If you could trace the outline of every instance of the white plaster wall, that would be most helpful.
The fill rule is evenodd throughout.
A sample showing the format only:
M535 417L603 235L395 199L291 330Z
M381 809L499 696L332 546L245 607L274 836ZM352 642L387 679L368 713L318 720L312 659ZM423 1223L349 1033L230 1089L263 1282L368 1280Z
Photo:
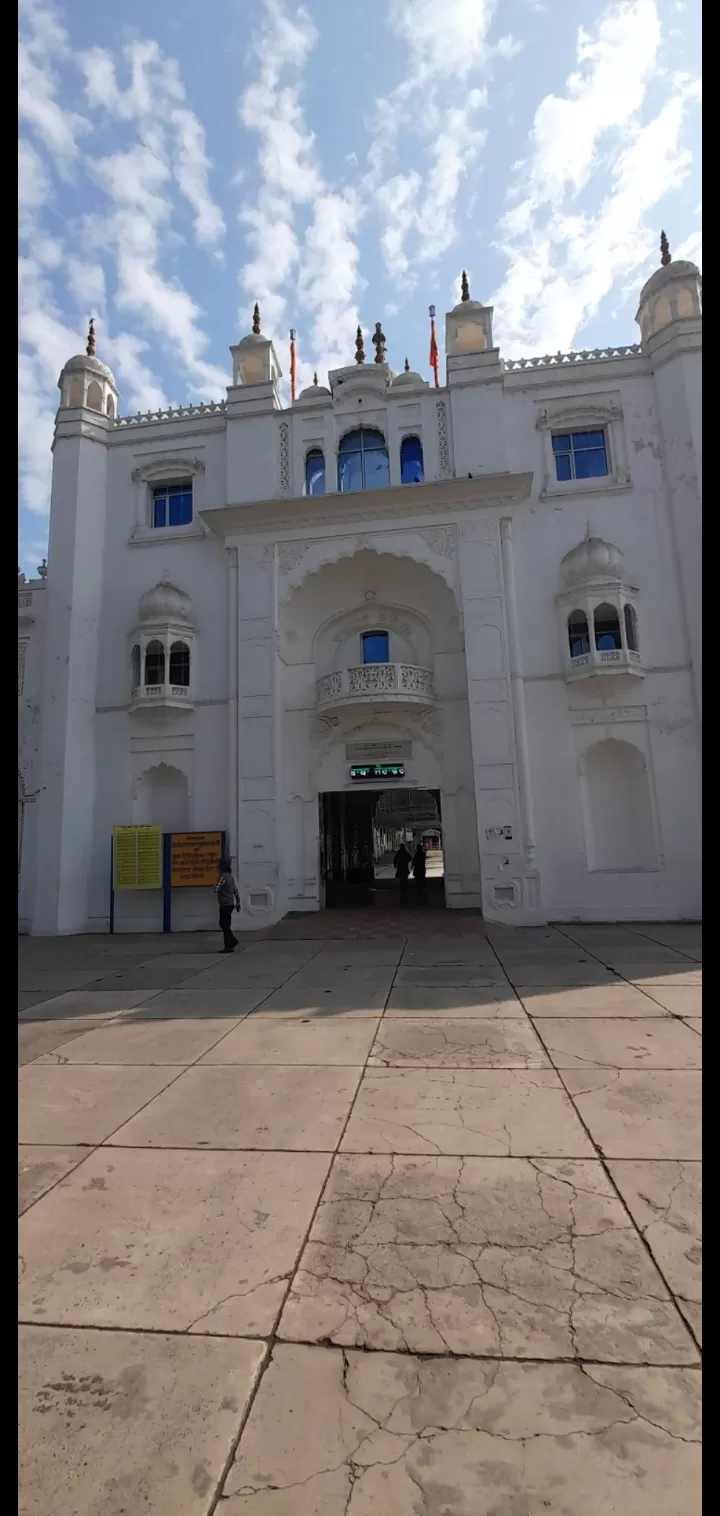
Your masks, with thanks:
M19 587L18 602L18 642L24 647L24 666L22 688L18 697L18 771L24 783L25 797L22 820L22 846L18 884L18 917L19 931L27 933L32 916L35 885L36 819L37 815L36 797L40 782L40 751L45 638L46 582L38 579Z

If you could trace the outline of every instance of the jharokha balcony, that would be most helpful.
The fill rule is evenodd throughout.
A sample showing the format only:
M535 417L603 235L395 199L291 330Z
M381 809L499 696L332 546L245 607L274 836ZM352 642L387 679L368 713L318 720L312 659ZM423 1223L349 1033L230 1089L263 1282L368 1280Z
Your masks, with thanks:
M358 705L408 705L429 707L434 703L433 671L429 669L406 663L383 662L379 663L367 663L335 671L320 678L317 682L317 708L321 710Z

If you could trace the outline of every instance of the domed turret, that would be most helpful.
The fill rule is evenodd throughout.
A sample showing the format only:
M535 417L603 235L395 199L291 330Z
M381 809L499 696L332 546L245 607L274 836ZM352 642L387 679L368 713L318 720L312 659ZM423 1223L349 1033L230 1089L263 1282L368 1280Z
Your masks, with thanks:
M92 318L89 324L86 352L70 358L64 366L58 381L58 386L61 392L61 408L66 409L86 408L113 419L117 413L118 392L111 369L95 356L95 324Z
M391 389L394 391L399 389L406 390L429 388L428 383L420 374L410 369L408 360L406 357L404 368L402 372L394 376L391 382Z
M140 624L146 624L151 622L176 623L188 626L193 626L192 611L192 603L189 596L168 581L161 581L148 591L144 593L139 602L138 617Z
M230 348L233 361L233 386L252 386L278 382L282 375L272 341L261 334L259 305L255 303L253 311L252 328L251 332Z
M672 261L666 235L663 230L660 241L661 264L644 285L640 295L638 310L635 318L641 329L643 342L649 342L673 322L699 322L702 315L702 281L699 269L694 263L684 260Z
M315 371L312 385L309 386L302 390L296 398L296 404L307 402L313 402L317 403L327 400L331 400L331 392L328 387L319 385L317 373Z
M463 269L461 281L461 299L446 316L446 352L448 356L463 356L469 354L483 353L492 348L492 308L484 305L478 301L471 299L467 274Z
M624 558L622 553L617 547L601 538L588 535L582 542L563 557L560 568L561 576L568 588L596 579L622 581L624 577Z

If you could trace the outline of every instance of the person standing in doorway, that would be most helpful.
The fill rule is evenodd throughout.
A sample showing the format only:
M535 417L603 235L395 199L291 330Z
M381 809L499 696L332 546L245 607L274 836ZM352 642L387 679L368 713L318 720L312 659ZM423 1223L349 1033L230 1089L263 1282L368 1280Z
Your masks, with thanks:
M425 851L421 843L418 843L412 858L412 868L415 881L417 887L418 899L418 904L424 904L425 900L426 858Z
M403 904L407 903L408 895L408 881L411 863L411 856L402 842L394 857L393 861L395 872L400 888L400 902Z
M233 934L231 925L233 910L240 911L241 907L239 893L228 863L221 859L218 863L218 879L214 889L218 898L219 914L219 923L223 936L224 946L221 952L226 954L232 953L237 945L237 939Z

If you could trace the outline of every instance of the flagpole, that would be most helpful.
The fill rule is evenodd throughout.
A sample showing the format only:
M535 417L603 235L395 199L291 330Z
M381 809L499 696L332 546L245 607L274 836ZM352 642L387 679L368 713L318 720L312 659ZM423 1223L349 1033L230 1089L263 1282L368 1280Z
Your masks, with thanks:
M290 375L291 401L294 402L296 397L296 359L295 344L296 334L295 329L290 329Z
M439 388L438 368L438 353L435 328L435 305L429 305L430 327L430 353L429 362L434 374L434 384L435 388Z

